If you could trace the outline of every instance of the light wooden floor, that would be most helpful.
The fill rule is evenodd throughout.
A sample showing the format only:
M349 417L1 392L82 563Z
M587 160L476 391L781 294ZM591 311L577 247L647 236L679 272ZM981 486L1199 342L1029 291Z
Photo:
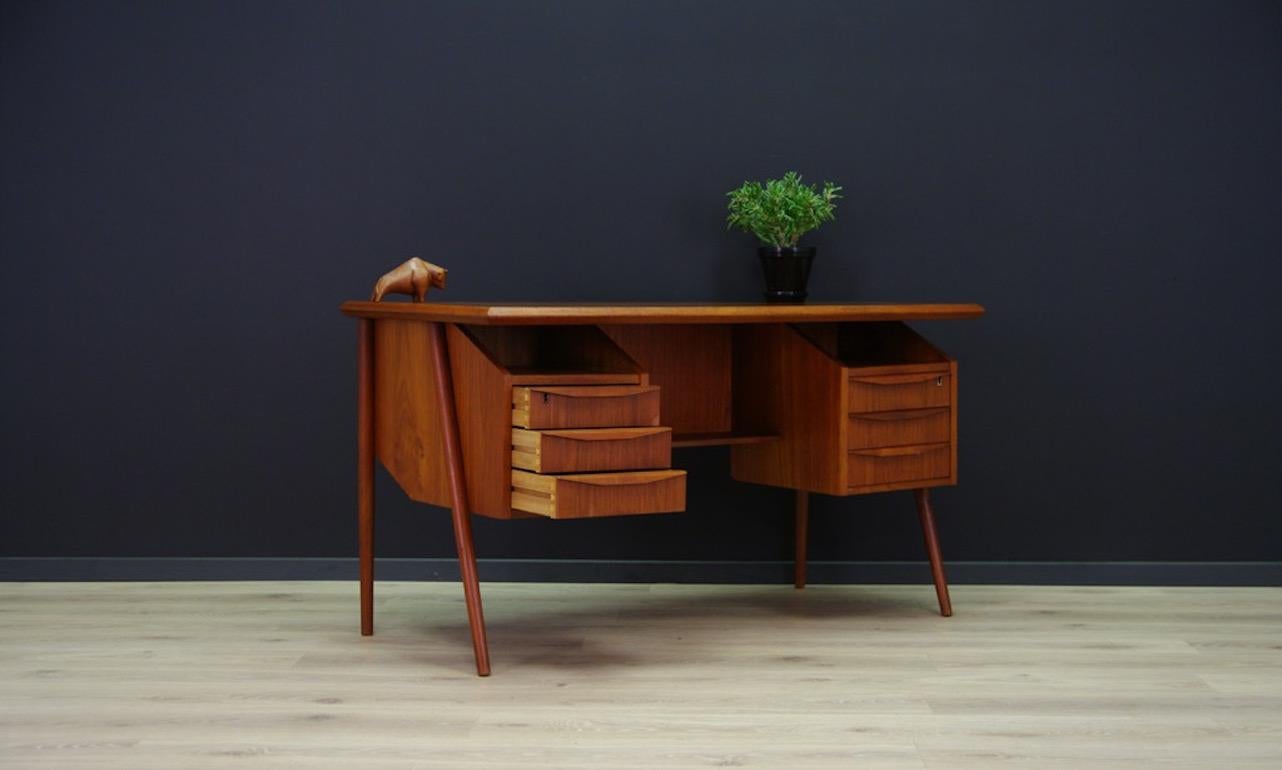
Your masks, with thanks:
M475 678L459 587L446 583L380 583L376 637L358 636L356 583L101 583L97 584L0 584L0 766L44 768L517 768L730 767L788 768L986 768L1282 767L1282 589L954 587L955 618L939 618L930 587L735 586L483 584L495 676Z

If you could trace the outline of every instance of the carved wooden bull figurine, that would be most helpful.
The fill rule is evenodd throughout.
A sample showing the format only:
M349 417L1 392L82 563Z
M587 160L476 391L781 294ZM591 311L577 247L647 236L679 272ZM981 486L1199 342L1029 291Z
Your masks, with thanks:
M385 293L402 293L411 295L414 302L423 302L430 287L445 289L447 269L413 256L408 260L379 278L374 287L371 300L375 302L381 301Z

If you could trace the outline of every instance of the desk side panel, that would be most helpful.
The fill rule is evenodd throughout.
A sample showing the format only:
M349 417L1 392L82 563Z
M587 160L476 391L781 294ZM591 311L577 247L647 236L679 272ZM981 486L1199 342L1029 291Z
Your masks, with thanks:
M736 328L734 338L734 413L736 428L780 436L776 441L731 447L732 477L741 481L832 494L846 493L844 433L841 428L845 394L841 365L789 326L780 324Z
M432 369L430 326L423 322L391 319L375 320L374 386L375 445L378 458L407 495L417 501L445 507L451 505L442 430ZM506 372L497 367L457 328L450 324L447 334L469 505L473 512L496 518L512 518L509 506L510 388Z
M510 502L512 407L511 379L507 371L494 363L459 326L449 324L447 331L455 398L470 506L474 512L493 518L513 518Z
M375 445L378 458L404 492L416 501L443 506L450 505L448 479L432 369L431 340L428 325L422 322L387 319L374 320L374 405Z

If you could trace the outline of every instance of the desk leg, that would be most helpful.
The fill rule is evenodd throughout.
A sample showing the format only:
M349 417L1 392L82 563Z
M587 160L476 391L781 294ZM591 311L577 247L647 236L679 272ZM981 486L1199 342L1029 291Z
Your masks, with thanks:
M374 525L374 466L375 458L373 430L373 320L361 318L358 323L357 368L358 372L357 395L357 475L360 602L360 620L361 634L365 636L373 635Z
M806 584L808 537L808 506L809 492L802 490L795 490L795 545L794 582L795 588L800 589L804 588Z
M470 522L470 511L467 500L465 479L445 327L441 322L429 323L431 330L435 383L443 433L451 494L453 525L478 675L487 677L490 673L488 650Z
M953 615L933 513L930 502L928 488L914 489L914 495L923 531L924 538L940 609L941 615L947 617Z

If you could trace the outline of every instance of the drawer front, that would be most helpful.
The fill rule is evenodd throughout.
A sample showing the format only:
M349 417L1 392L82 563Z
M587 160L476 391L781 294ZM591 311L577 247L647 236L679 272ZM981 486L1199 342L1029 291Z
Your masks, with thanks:
M848 430L848 448L855 449L941 443L951 441L951 415L949 407L931 409L858 413L849 415Z
M668 468L671 464L671 429L666 427L570 429L538 431L519 428L512 428L512 466L516 468L543 473L556 473Z
M912 481L923 481L944 478L950 476L951 444L939 444L871 449L852 450L848 456L848 484L851 488Z
M861 375L852 373L849 379L848 411L855 413L902 410L949 406L951 401L951 375L947 372L929 372L923 373L879 375Z
M523 428L540 429L657 426L659 419L659 388L655 386L542 386L514 387L512 391L512 424Z
M685 507L686 472L678 470L662 470L564 475L559 476L538 474L514 469L512 473L512 508L558 519L584 518L683 511Z

